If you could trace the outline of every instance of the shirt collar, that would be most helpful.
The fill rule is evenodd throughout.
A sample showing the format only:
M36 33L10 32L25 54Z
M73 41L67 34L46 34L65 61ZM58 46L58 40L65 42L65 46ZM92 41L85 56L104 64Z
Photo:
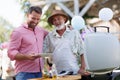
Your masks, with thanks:
M53 30L53 35L57 37L60 37L58 33L57 34L56 29ZM64 33L65 33L70 31L70 27L69 29L68 25L66 25L66 29Z
M27 23L23 23L22 26L27 29L33 31L33 29L28 27L28 24Z

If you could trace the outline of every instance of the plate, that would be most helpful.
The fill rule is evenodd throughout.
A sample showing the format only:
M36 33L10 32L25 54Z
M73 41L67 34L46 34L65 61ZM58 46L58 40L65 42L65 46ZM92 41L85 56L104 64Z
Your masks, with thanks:
M43 57L51 57L52 55L52 53L41 53L40 56Z

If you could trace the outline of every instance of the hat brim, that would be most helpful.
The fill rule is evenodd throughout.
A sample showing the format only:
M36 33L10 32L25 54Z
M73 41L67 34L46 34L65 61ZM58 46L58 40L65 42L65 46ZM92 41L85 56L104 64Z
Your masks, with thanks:
M65 24L68 20L68 16L67 16L64 14L55 14L51 16L48 18L48 23L52 24L53 26L53 20L52 22L53 18L54 17L59 15L64 17L65 19L66 17Z

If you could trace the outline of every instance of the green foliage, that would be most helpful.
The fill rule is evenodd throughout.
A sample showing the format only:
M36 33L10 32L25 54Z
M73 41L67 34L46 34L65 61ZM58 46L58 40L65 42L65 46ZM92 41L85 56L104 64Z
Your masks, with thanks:
M22 6L21 8L23 11L26 6L25 3L29 0L21 0L20 3L21 7Z
M47 22L47 20L50 15L50 11L47 11L41 18L41 19L39 24L43 27L49 31L53 30L53 26ZM22 8L21 6L21 10L25 12L26 14L26 12L31 5L29 1L27 0L21 0L20 5L21 3Z
M91 17L91 19L95 17L96 16L91 16L87 14L89 13L86 13L83 17L85 20L89 18L90 19Z
M1 17L0 18L0 23L1 21L0 26L0 43L4 42L9 40L10 34L13 28L11 24Z
M51 13L48 11L41 17L40 25L41 25L46 29L49 31L53 30L54 26L48 23L47 20Z

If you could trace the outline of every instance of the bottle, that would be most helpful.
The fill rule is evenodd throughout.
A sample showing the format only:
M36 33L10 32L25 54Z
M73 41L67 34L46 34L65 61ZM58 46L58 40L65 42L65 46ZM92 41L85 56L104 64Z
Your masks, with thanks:
M52 70L49 70L49 78L53 78Z
M57 70L55 64L53 64L52 67L52 74L54 79L55 79L59 78L57 76Z

